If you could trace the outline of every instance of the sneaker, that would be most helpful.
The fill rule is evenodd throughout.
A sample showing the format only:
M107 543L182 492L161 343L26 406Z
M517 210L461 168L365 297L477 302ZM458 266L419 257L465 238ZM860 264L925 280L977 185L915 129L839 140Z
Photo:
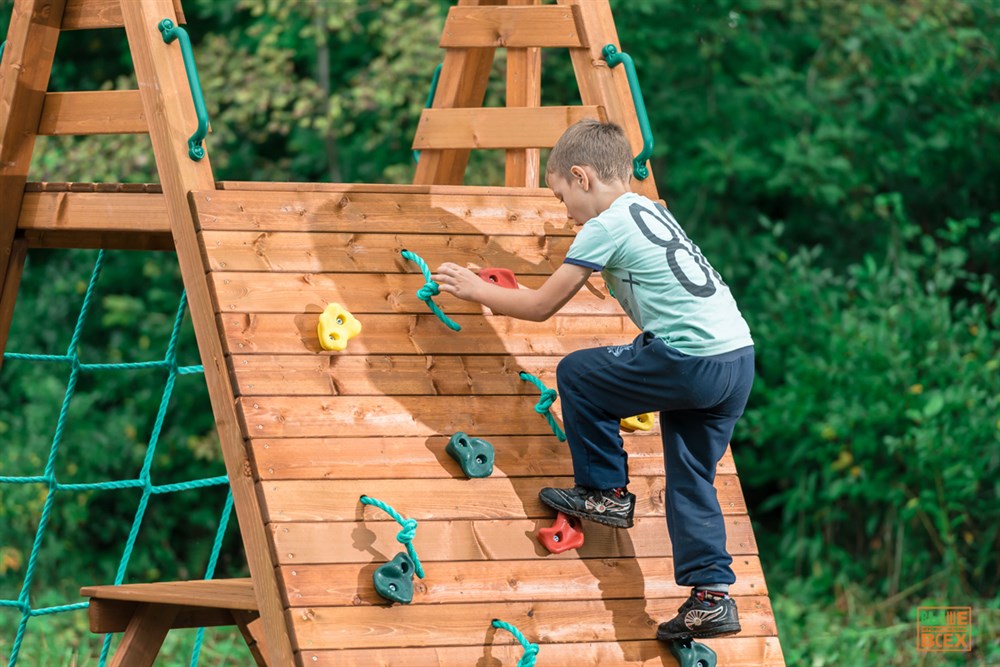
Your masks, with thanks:
M707 638L738 633L741 629L735 601L731 597L720 598L702 591L692 591L691 595L679 609L677 617L658 625L656 638L662 641L671 641L689 638Z
M620 528L632 528L635 505L635 495L626 491L617 492L612 490L604 491L587 488L579 485L571 489L565 489L546 487L539 492L539 499L546 505L565 514L602 524Z

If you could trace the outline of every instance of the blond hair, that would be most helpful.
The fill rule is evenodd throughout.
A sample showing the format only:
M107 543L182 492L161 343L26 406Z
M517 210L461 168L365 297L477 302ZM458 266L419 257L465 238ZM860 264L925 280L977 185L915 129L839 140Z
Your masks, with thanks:
M603 182L610 183L617 181L629 182L632 171L632 157L630 145L622 128L615 123L603 122L593 119L584 119L569 127L554 145L547 162L546 175L557 174L567 181L572 180L571 167L575 165L592 167Z

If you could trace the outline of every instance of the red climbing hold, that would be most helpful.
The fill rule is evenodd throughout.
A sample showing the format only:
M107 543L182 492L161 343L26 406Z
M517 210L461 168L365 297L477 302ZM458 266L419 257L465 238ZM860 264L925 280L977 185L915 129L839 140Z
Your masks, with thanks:
M480 270L478 275L485 281L503 287L513 289L518 289L518 284L515 274L511 270L504 268L484 268Z
M556 519L551 527L539 529L536 535L537 540L550 552L556 554L581 547L585 542L580 519L558 512Z

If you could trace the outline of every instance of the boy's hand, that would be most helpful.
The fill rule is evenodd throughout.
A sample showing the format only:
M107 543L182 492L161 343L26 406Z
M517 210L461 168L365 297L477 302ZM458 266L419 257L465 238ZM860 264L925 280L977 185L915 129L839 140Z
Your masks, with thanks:
M443 263L432 276L433 280L438 283L441 291L450 294L467 301L479 301L477 296L481 286L486 284L472 271L453 263Z

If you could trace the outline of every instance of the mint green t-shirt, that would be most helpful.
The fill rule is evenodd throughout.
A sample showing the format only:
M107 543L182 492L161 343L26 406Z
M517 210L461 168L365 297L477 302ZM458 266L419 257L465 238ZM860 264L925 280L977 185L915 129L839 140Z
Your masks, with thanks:
M693 356L711 356L753 345L748 325L742 316L728 287L665 207L635 193L626 193L618 198L607 210L584 224L568 251L565 262L599 271L626 313L640 329L652 333L677 350Z

